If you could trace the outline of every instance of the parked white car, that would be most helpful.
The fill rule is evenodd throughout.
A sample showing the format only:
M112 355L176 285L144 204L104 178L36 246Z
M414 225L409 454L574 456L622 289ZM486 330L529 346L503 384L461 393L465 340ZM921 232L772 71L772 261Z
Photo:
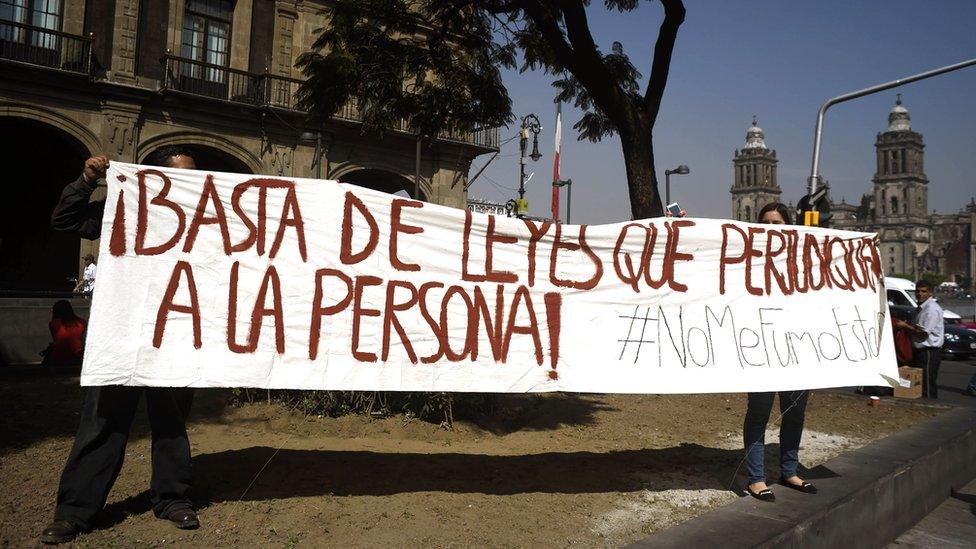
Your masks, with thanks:
M884 282L887 293L887 298L889 305L898 305L909 306L914 308L918 306L914 296L915 286L914 282L906 279L891 277L884 277ZM948 310L944 310L944 319L957 322L961 320L960 315Z

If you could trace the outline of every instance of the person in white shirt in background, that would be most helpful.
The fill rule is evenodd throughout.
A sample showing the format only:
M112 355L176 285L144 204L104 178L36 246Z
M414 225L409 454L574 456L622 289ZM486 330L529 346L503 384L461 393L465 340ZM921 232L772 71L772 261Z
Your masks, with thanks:
M87 254L83 259L86 264L82 278L75 287L74 291L90 296L93 291L95 280L97 267L92 254Z
M937 399L937 380L941 359L941 351L944 341L944 317L942 309L933 297L931 285L927 281L919 280L915 287L916 299L919 305L914 316L913 323L899 321L898 326L907 330L911 333L915 352L915 365L923 370L923 396Z

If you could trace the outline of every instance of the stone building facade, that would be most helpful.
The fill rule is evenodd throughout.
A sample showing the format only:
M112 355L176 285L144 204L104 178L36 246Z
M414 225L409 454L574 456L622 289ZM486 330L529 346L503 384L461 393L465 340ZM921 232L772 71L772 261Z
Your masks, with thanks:
M730 191L732 195L732 215L735 220L754 222L756 213L768 203L780 201L781 190L777 182L777 164L776 151L768 148L765 143L763 130L757 125L757 118L753 117L752 125L747 129L746 142L741 151L736 149L733 157L734 181Z
M487 129L463 135L443 136L421 143L419 183L414 180L417 139L406 130L364 135L354 105L347 106L329 123L313 127L294 104L301 75L294 67L297 56L310 49L316 30L327 23L321 0L66 0L60 2L10 1L0 7L0 128L18 165L8 174L9 192L0 212L0 291L71 289L66 279L79 272L79 258L90 252L96 253L99 245L48 230L48 218L63 185L79 176L84 158L100 153L124 162L140 162L159 147L177 144L191 148L200 168L234 172L334 179L413 196L418 185L420 199L460 208L466 207L465 183L473 158L498 149L498 130Z
M887 273L900 273L916 278L927 271L942 274L949 280L972 288L976 277L976 202L973 198L956 213L940 214L928 210L929 181L924 171L924 140L922 135L912 129L910 115L898 95L895 106L889 112L887 129L876 136L876 169L871 192L864 194L856 204L830 201L830 228L880 233L882 260ZM763 133L754 120L747 132L746 145L741 151L737 149L733 157L734 183L731 189L732 215L735 220L754 221L756 209L770 202L780 201L781 192L776 179L776 153L765 146Z
M912 129L910 115L899 97L889 113L887 130L876 135L876 172L872 180L872 191L863 195L858 204L831 203L831 227L879 233L881 244L881 256L886 272L906 274L916 278L927 271L942 274L949 280L971 286L976 268L976 204L972 200L957 213L939 214L928 209L929 182L924 170L924 137Z

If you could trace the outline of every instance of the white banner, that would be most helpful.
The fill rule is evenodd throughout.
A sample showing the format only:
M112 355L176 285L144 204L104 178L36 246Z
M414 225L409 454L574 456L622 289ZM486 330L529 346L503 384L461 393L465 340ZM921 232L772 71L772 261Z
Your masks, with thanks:
M898 375L874 235L794 226L759 225L712 219L653 219L598 226L561 225L485 215L412 200L337 182L152 168L115 162L110 166L100 254L81 384L365 390L515 392L544 391L643 393L733 392L892 384Z

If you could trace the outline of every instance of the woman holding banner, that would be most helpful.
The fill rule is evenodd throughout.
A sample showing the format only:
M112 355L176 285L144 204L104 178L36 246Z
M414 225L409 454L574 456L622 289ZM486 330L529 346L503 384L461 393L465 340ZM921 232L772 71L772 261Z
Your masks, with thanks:
M775 501L775 495L767 485L764 470L764 436L776 393L772 392L748 393L748 406L743 429L746 454L744 459L748 476L747 490L750 495L763 501ZM784 486L809 494L817 493L816 487L797 476L798 454L809 393L804 391L780 391L779 396L781 414L780 439L780 463L781 475L779 481ZM789 209L781 203L769 203L758 212L758 222L766 224L790 224Z

